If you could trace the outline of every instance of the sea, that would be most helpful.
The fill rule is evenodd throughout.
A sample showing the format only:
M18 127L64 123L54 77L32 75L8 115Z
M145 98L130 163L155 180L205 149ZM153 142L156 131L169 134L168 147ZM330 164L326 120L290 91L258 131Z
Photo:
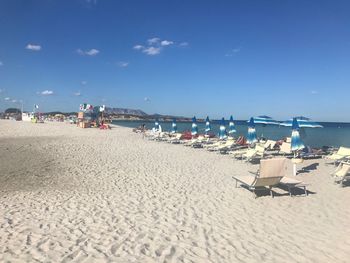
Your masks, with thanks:
M303 128L302 137L304 144L311 147L320 148L324 146L333 147L338 147L343 146L350 147L350 123L324 122L319 122L324 128ZM261 125L257 124L256 127L257 136L266 138L276 140L291 136L291 127L287 127L276 125ZM140 125L145 124L148 129L154 128L154 121L119 120L113 120L112 124L133 128L139 127ZM246 121L235 121L236 132L235 137L237 137L241 135L246 136L248 127ZM187 130L191 130L191 122L177 122L178 132L182 132ZM220 121L211 121L212 134L218 134ZM171 131L172 122L159 122L163 131ZM204 133L205 126L205 122L197 122L199 133ZM227 124L227 130L228 128L228 122Z

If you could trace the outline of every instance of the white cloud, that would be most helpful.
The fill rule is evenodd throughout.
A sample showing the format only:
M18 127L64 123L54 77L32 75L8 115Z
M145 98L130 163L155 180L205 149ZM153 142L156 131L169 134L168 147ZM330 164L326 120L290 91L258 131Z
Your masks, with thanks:
M140 45L136 45L132 48L136 50L140 50L144 49L144 46Z
M129 66L129 62L119 61L121 62L117 62L118 67L124 68Z
M241 48L235 48L233 49L229 52L226 54L224 55L227 57L231 57L240 52L241 50Z
M44 96L54 95L52 94L55 93L51 90L45 90L40 93L40 94Z
M4 65L2 61L0 61L0 66L3 66Z
M313 89L310 93L313 95L319 94L318 93L318 91L314 90Z
M156 37L152 38L147 40L147 41L149 45L157 44L160 40L160 38Z
M81 85L86 85L87 83L87 81L83 80L85 81L81 81Z
M7 97L3 99L6 101L9 101L10 99L11 98Z
M174 42L173 41L163 40L162 42L161 40L161 45L164 46L168 46L174 44Z
M150 102L152 100L148 97L145 97L144 100L146 102Z
M40 45L28 44L26 47L26 49L34 51L40 51L42 47Z
M80 55L96 56L99 52L100 54L100 51L94 48L93 49L87 50L85 51L81 49L77 49L77 53Z
M12 103L16 103L18 101L14 99L13 98Z
M148 55L157 55L161 52L161 48L159 47L154 47L153 46L143 49L143 51L142 52Z
M82 95L80 91L73 93L74 96L81 96Z
M185 47L189 45L189 43L187 42L182 42L178 45L181 47Z

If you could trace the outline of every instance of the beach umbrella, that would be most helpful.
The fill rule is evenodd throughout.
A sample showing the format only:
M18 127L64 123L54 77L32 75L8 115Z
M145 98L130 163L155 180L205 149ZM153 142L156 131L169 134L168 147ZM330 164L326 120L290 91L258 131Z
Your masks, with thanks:
M293 119L292 128L291 145L291 150L295 152L296 152L303 149L305 147L300 137L300 133L299 132L300 128L296 118Z
M232 115L230 116L229 125L229 132L228 130L229 135L231 135L232 137L233 133L236 133L236 130Z
M159 122L157 117L155 120L154 126L155 125L154 129L157 131L159 130L159 125L160 127Z
M291 149L294 153L293 167L293 173L295 177L296 175L296 165L297 161L296 156L297 156L297 152L305 148L305 146L300 137L299 131L300 129L298 122L296 118L293 118L292 126L291 145Z
M254 117L253 120L254 118L254 123L257 124L270 125L268 124L277 125L279 124L279 122L275 120L271 117L265 115L261 115L261 116Z
M248 125L248 129L247 142L248 144L252 144L258 141L257 138L255 127L254 118L251 118Z
M225 121L223 117L220 123L219 132L219 139L223 139L226 138L226 132Z
M317 123L312 121L308 118L303 116L298 116L285 121L279 124L282 126L291 127L292 127L293 123L293 121L295 118L298 124L299 128L323 128L323 126Z
M207 116L205 124L205 133L207 134L211 131L211 127L209 117Z
M177 127L176 120L174 117L172 124L172 128L171 133L176 133L177 131Z
M191 135L194 136L198 134L198 128L197 123L195 115L192 119L192 124Z

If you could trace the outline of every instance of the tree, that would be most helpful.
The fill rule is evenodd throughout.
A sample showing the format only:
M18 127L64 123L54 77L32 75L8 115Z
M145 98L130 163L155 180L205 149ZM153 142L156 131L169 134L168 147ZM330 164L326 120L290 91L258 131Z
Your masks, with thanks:
M16 108L9 108L5 110L5 114L20 114L21 112L21 110Z

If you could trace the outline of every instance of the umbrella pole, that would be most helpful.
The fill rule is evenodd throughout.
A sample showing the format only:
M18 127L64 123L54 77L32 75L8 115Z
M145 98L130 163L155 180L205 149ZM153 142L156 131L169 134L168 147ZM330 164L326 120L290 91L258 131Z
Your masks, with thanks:
M296 163L294 160L293 165L293 175L296 176L297 174L297 170ZM296 159L296 152L294 152L294 159Z

